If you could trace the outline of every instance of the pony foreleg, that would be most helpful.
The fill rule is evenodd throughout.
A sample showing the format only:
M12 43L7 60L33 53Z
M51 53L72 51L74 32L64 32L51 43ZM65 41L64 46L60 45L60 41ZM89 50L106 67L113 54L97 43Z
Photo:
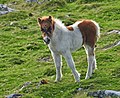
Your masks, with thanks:
M53 57L56 68L56 78L55 82L57 82L61 80L62 74L61 70L62 64L61 60L62 60L61 56L59 54L53 53Z
M63 54L67 62L67 63L71 69L73 74L76 81L76 82L80 82L80 75L76 69L75 66L71 53L67 51L67 52Z

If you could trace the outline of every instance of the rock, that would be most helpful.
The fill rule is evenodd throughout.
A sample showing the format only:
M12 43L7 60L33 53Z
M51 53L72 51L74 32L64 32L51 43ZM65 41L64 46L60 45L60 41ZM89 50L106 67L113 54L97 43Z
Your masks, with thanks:
M108 45L107 45L103 47L103 50L105 50L118 46L120 46L120 41L117 41L112 44Z
M71 93L74 94L75 94L81 91L83 91L83 88L77 88Z
M24 88L31 84L31 82L27 82L23 84L23 86L18 90L20 91L24 89L22 88Z
M14 22L10 22L10 26L18 26L18 22L16 21L12 21Z
M40 2L37 0L26 0L27 3L31 2L29 3L35 2L39 4L43 4L45 2L50 1L52 0L43 0Z
M92 92L88 92L87 96L90 96L100 98L104 98L108 97L113 98L120 98L120 91L106 90L97 90L99 91Z
M26 26L20 26L21 29L28 29L28 27Z
M111 44L105 46L101 49L105 50L118 46L120 46L120 40L117 41ZM120 30L111 30L107 32L106 31L105 36L112 34L120 34Z
M84 89L83 88L79 88L76 90L80 91Z
M8 7L6 5L0 4L0 11L8 11Z
M120 30L112 30L106 33L108 34L112 34L113 33L120 34Z
M50 56L46 56L36 59L40 62L47 62L51 61L51 60Z
M38 0L26 0L26 2L38 2Z
M6 6L7 5L0 4L0 15L3 15L8 13L11 12L15 11L15 10Z
M8 98L18 98L23 96L20 94L11 94L5 97Z
M3 15L9 13L8 11L0 11L0 15Z

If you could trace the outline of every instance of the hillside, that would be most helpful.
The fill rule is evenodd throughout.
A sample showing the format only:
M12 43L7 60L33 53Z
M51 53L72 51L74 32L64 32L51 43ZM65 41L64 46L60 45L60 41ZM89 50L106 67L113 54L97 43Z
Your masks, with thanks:
M120 30L120 0L74 0L74 2L69 2L69 0L52 0L48 2L45 2L41 4L33 3L27 3L23 0L0 0L0 4L7 4L11 8L15 9L15 11L9 13L4 15L0 15L0 98L4 98L4 96L15 93L19 93L23 95L23 98L72 98L70 97L77 98L87 98L86 94L90 91L103 90L115 90L120 91L120 45L109 49L102 49L107 45L109 45L117 41L120 41L120 34L113 33L111 34L107 34L108 31L115 30ZM86 55L83 47L77 51L73 53L73 57L76 65L77 70L81 73L81 83L75 83L70 69L63 58L63 67L62 69L63 73L63 77L62 81L58 83L54 83L55 77L55 69L52 57L48 47L44 44L42 39L40 30L37 23L37 17L47 16L51 15L63 21L65 25L70 25L76 21L82 19L90 19L94 20L98 22L101 28L101 36L98 42L97 41L96 54L97 64L98 68L91 79L85 80L85 74L87 70L87 66ZM38 86L39 82L44 79L49 83ZM20 88L26 83L31 83L23 89ZM82 88L85 90L82 92L76 91L77 88Z

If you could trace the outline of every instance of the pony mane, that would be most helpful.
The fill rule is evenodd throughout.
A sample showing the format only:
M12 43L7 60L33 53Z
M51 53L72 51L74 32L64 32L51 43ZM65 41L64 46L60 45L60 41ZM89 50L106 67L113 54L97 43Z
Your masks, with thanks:
M64 24L63 22L62 24L62 21L58 19L54 19L55 23L55 25L58 29L66 31L68 30Z

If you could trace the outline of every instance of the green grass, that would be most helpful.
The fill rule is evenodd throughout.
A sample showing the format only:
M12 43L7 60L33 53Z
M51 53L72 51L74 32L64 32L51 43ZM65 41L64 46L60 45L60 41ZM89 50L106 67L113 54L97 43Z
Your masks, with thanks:
M120 14L120 0L113 0L115 1L109 0L75 0L75 2L69 3L68 0L65 1L55 0L46 3L42 5L39 5L35 3L31 4L32 3L25 3L24 0L17 0L15 4L9 6L17 10L8 14L0 16L0 98L2 98L7 95L14 93L20 93L23 94L23 98L66 98L87 98L86 94L90 91L110 89L111 90L120 90L120 46L115 47L107 50L102 50L101 48L118 40L120 40L120 35L114 34L108 35L104 34L109 30L115 29L119 29L120 25L120 18L119 20ZM76 65L77 70L81 73L81 83L75 83L70 69L63 58L63 77L62 81L58 83L54 83L55 77L55 69L51 54L47 46L43 43L41 35L39 28L37 24L37 17L41 17L46 15L51 15L63 21L67 25L69 25L80 19L92 19L96 21L100 24L101 30L101 37L97 44L96 55L98 68L91 79L85 80L85 76L87 68L86 54L83 48L82 48L72 54ZM42 85L37 88L38 82L43 79L48 80L48 84ZM21 91L19 92L18 91L24 83L29 81L33 82ZM1 0L0 3L9 4L15 0ZM75 94L75 89L80 87L86 90ZM42 58L50 57L50 62L45 62ZM31 12L34 16L28 16ZM27 27L26 30L22 28Z

